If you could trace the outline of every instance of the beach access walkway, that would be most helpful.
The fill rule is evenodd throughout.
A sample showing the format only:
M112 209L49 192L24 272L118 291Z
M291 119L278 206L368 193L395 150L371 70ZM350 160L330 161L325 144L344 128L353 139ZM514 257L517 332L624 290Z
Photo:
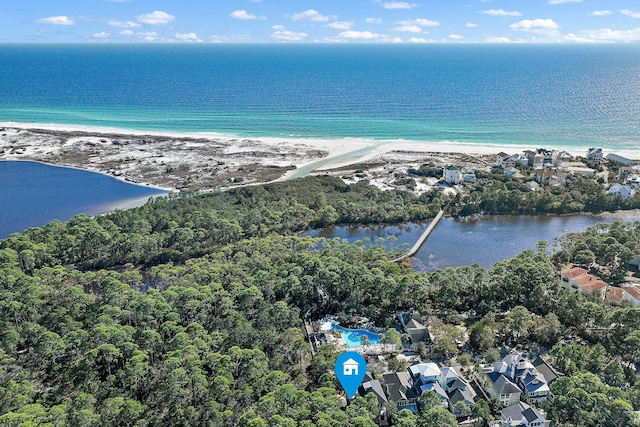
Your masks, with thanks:
M424 243L444 214L444 210L440 210L439 212L426 229L411 248L406 253L395 259L391 262L398 262L415 255Z

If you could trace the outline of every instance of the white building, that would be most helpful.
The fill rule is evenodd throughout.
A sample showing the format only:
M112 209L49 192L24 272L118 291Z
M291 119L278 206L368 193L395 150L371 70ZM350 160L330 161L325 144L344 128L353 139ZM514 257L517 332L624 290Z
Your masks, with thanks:
M443 175L444 181L451 185L456 185L462 183L462 175L460 169L452 165L447 165L443 170Z
M538 410L523 402L518 402L518 403L502 410L500 423L493 424L495 425L507 427L546 427L551 425L550 421L546 420L545 416Z
M497 158L496 165L505 169L507 168L511 168L515 167L517 161L515 157L507 154L503 152L500 152L497 156Z
M601 148L597 148L593 147L588 149L587 155L587 159L593 161L597 163L601 162L603 158L603 152Z
M610 153L606 156L607 159L618 162L625 166L629 166L633 165L634 161L632 160L616 154Z
M625 200L629 199L635 195L635 190L628 186L626 186L616 183L610 187L607 193L612 195L621 197Z
M629 176L626 180L625 184L632 189L639 189L640 187L640 175L632 175L634 176Z

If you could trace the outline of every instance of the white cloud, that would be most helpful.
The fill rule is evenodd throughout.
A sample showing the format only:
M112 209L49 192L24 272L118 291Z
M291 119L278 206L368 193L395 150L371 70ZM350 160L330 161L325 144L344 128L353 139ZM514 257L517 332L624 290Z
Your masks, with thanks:
M165 12L159 11L155 11L148 14L143 14L136 17L137 21L144 24L157 25L165 25L174 20L176 17Z
M135 33L131 30L123 30L119 32L120 35L127 36L131 36Z
M111 35L108 33L104 32L100 32L92 35L93 38L100 39L106 39Z
M211 37L211 43L246 43L251 41L250 35L246 34L241 34L237 35L225 36L215 35Z
M631 42L640 41L640 28L637 28L629 30L618 30L606 29L583 31L579 32L583 37L576 41L587 41L610 42ZM570 36L574 36L572 33Z
M332 38L324 38L320 40L315 40L316 42L333 43L364 42L362 43L402 43L402 39L397 36L392 36L384 34L375 33L368 31L345 31Z
M192 32L190 33L176 33L175 35L176 39L181 41L184 42L202 42L202 40L198 37L196 33Z
M422 27L435 27L440 25L440 23L436 21L432 21L427 19L415 19L413 20L407 20L397 21L394 23L401 25L407 26L410 25L414 25Z
M393 2L388 2L382 3L382 6L386 9L412 9L418 6L417 4L404 2L392 1Z
M383 22L381 18L377 18L369 17L365 19L365 21L366 23L379 24Z
M464 37L460 35L454 34L450 34L449 37L450 39L457 40L463 39Z
M267 18L266 16L260 15L262 16L258 16L251 14L249 14L246 10L242 9L244 10L237 10L232 12L229 16L235 19L248 20L266 20Z
M477 24L468 22L467 24L466 22L466 27L469 28L473 28L477 27Z
M296 13L292 15L292 21L301 21L306 19L313 22L327 22L330 18L321 14L317 11L313 9L309 9L300 13Z
M611 15L612 13L612 11L608 10L598 10L588 14L591 16L604 16Z
M416 25L405 25L403 26L397 27L392 29L393 31L404 32L420 33L422 32L422 28Z
M487 15L494 16L508 16L513 17L518 16L522 16L522 13L521 13L517 11L506 11L502 9L492 9L488 10L482 11L482 13Z
M136 33L136 36L144 41L152 42L161 40L161 39L158 34L158 33L152 31L150 32L140 32Z
M510 41L510 39L506 37L500 37L490 36L485 39L485 42L490 43L509 43Z
M340 33L337 37L344 39L376 39L381 38L379 34L368 31L345 31Z
M67 26L74 25L75 21L66 16L51 16L53 17L42 18L36 21L39 23L49 24L54 25L63 25Z
M548 3L553 5L569 3L579 3L583 1L584 0L549 0Z
M326 25L326 28L327 27L340 30L349 30L354 24L354 22L350 21L336 21Z
M141 24L131 21L121 21L111 20L107 23L111 26L125 28L134 28L141 27Z
M281 25L276 25L272 26L273 31L274 30L281 31L285 29L285 27Z
M408 42L413 43L429 43L430 41L424 38L419 38L413 37L409 39Z
M638 12L626 9L623 9L619 11L624 15L629 16L635 18L640 18L640 12Z
M271 38L276 41L300 41L305 39L309 35L303 32L295 32L287 30L277 31L272 34Z
M517 23L509 25L509 27L514 30L530 31L545 30L543 31L552 30L557 30L560 26L551 19L535 19L533 20L523 20Z

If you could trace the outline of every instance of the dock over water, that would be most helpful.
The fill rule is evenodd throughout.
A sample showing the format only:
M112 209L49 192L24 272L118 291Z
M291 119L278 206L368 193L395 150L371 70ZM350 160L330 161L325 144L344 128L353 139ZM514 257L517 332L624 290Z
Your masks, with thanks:
M406 253L399 257L391 261L393 262L397 262L415 255L424 243L444 214L444 210L440 210L439 212L427 228L422 234L416 242Z

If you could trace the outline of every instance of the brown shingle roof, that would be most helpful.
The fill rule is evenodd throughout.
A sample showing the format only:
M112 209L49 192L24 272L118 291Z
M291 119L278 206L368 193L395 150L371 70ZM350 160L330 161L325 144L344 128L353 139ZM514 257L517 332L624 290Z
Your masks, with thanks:
M606 289L608 285L604 282L595 278L592 279L595 279L591 281L584 285L580 285L580 287L583 291L588 292L593 292L593 291Z
M605 298L608 300L612 301L621 302L624 300L623 295L622 289L617 287L608 287L606 291Z
M587 270L584 269L579 267L573 267L575 268L566 269L561 272L562 275L571 278L577 277L583 275L587 273Z

